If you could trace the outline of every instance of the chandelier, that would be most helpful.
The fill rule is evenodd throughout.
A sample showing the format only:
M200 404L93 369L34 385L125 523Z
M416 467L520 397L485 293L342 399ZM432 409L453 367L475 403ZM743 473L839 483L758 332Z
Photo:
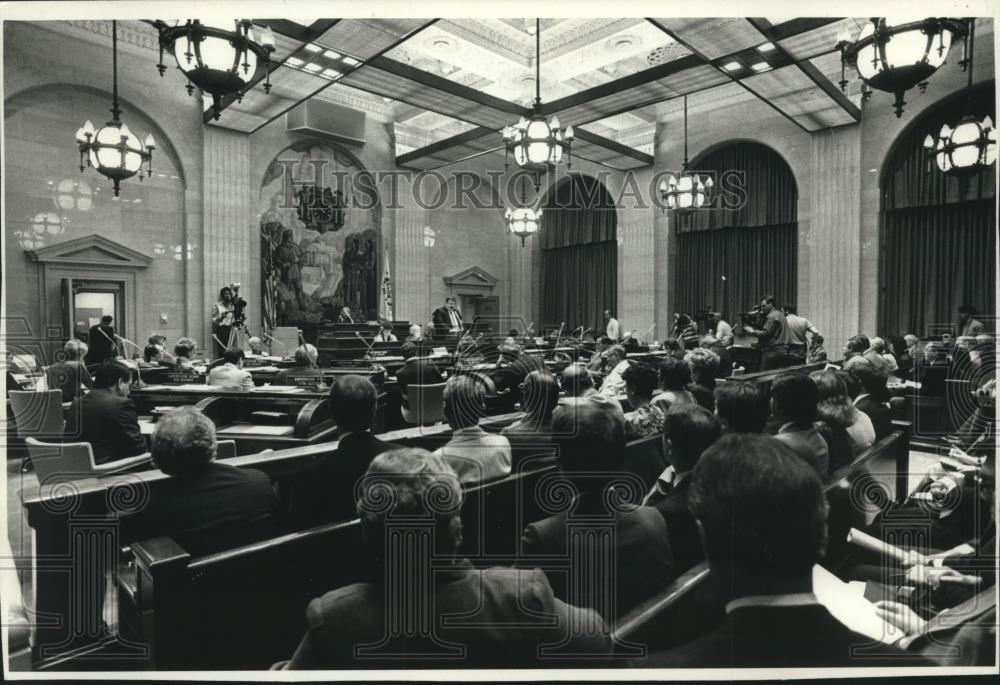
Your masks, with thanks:
M713 185L711 177L688 172L688 127L687 122L688 116L687 95L684 99L684 158L681 173L676 177L672 174L660 182L659 189L664 208L684 213L694 209L700 209L710 204Z
M516 124L504 127L501 132L505 145L507 158L504 165L509 167L509 158L512 153L516 164L522 168L535 173L535 182L536 190L540 185L540 173L548 171L560 162L565 151L567 158L568 166L571 166L571 145L574 138L572 125L562 129L557 115L550 118L543 115L540 94L540 20L536 19L535 28L536 55L535 64L536 68L535 81L536 91L531 116L527 118L522 116Z
M931 171L933 161L943 173L961 178L965 178L979 172L982 168L993 164L996 159L996 130L991 119L988 115L981 121L969 114L962 117L952 129L946 122L942 127L937 137L928 134L922 143L928 156L927 171ZM973 71L970 57L967 69L967 90L970 108L972 100ZM974 23L970 22L966 43L970 54L974 43Z
M505 213L505 220L508 232L513 235L520 238L522 247L524 247L525 240L539 231L542 214L542 210L526 206L524 202L520 202L520 206L513 208L508 208Z
M79 145L81 173L88 167L92 167L112 181L115 197L119 196L120 182L138 174L141 182L143 178L141 166L146 163L146 176L151 176L151 161L152 153L155 148L155 142L151 134L147 135L141 146L139 140L120 119L121 110L119 106L117 72L117 22L112 19L113 65L113 98L111 111L113 118L103 127L97 130L89 119L76 133L76 141Z
M856 70L867 87L895 94L895 116L900 117L903 111L905 91L917 85L922 93L926 90L928 78L944 63L954 40L966 36L969 24L964 20L944 18L930 18L909 22L883 18L871 18L852 43L848 34L842 33L836 47L841 52L842 68L840 88L846 90L847 82L845 72L847 65ZM971 63L971 47L966 43L963 58L960 64L963 70ZM862 95L867 102L870 92L866 89Z
M166 70L163 60L164 49L172 53L179 68L189 80L186 87L190 96L196 86L213 97L213 117L218 120L221 114L223 97L234 93L241 100L246 88L255 81L259 70L264 69L264 92L269 94L270 88L268 63L275 44L274 35L269 27L264 27L258 37L254 32L251 21L242 19L209 23L188 19L182 26L178 20L156 20L153 25L159 30L160 59L157 68L162 78Z

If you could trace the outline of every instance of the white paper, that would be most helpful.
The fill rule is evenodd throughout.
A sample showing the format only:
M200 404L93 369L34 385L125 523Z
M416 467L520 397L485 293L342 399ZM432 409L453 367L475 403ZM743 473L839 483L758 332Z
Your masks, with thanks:
M818 564L813 567L813 590L819 602L839 621L853 631L887 644L893 644L903 637L902 632L887 623L877 615L875 604L864 598L865 582L846 583Z

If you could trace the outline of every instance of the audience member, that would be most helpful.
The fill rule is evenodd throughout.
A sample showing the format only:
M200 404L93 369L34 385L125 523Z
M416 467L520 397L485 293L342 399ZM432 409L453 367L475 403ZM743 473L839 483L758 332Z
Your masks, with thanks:
M718 340L721 345L726 348L732 346L734 339L732 327L724 320L720 312L711 312L712 332L712 337Z
M815 426L818 398L816 384L806 375L800 372L790 372L779 375L771 384L771 401L772 417L779 426L775 437L786 444L805 461L813 467L822 479L829 473L829 448Z
M378 390L368 379L357 375L349 374L340 377L332 384L329 395L331 417L337 426L338 438L336 449L310 464L299 473L293 485L290 508L292 521L298 529L353 518L358 484L375 456L400 446L379 439L372 433L377 407Z
M247 356L264 356L265 354L262 339L257 336L251 336L248 340L249 351L247 352Z
M440 457L453 469L464 484L474 484L508 475L512 464L510 443L505 436L488 433L479 426L479 420L486 414L485 395L482 382L473 376L462 375L449 378L444 391L444 414L449 425L453 430L452 439L433 453Z
M964 304L958 308L959 318L959 335L975 337L986 332L983 324L979 321L975 319L977 312L975 307L969 304Z
M583 403L599 407L603 410L615 414L624 422L624 413L620 404L616 399L600 394L594 389L591 375L582 364L571 364L562 371L562 388L566 391L566 396L559 399L554 415L560 411L567 411L572 413L579 404Z
M378 578L340 588L311 601L306 611L307 631L288 665L288 669L389 668L444 665L440 657L442 645L460 647L457 658L446 663L473 668L511 668L550 665L552 661L539 656L539 644L559 644L571 654L608 654L612 646L602 619L589 610L574 607L556 599L542 571L499 568L477 570L458 555L462 540L461 508L463 496L458 477L443 460L423 450L410 448L382 453L372 462L363 481L357 508L365 538L376 562ZM432 558L415 556L387 543L387 531L394 520L428 522L435 545ZM425 627L402 631L396 627L400 601L415 601L406 624ZM355 651L362 644L371 647L367 654ZM429 595L423 579L434 585ZM440 569L441 562L450 563L450 569Z
M719 364L715 374L715 379L726 378L732 374L733 366L732 356L728 348L717 339L712 336L706 336L701 339L701 347L711 351L719 357Z
M710 411L714 411L714 398L713 394L716 386L716 374L720 361L719 357L713 352L704 348L696 348L686 352L684 360L691 369L692 382L687 388L700 405Z
M888 374L895 373L899 367L898 362L889 349L885 340L880 337L871 338L871 348L875 354L877 354L885 361Z
M278 534L279 501L269 477L260 471L216 462L217 444L214 423L193 407L182 407L165 414L158 422L152 438L152 457L156 466L170 477L151 491L148 504L136 513L125 518L122 526L132 526L148 538L163 536L172 538L188 553L196 557L270 538Z
M224 363L212 369L208 376L208 385L229 388L249 389L255 386L250 371L243 370L244 351L238 348L228 348L223 355Z
M818 401L817 408L817 419L836 432L838 427L846 433L850 450L847 461L851 461L873 445L875 441L875 431L870 418L851 402L847 385L840 373L832 370L811 372L810 377L816 384ZM844 455L834 455L831 444L831 470L838 468L844 459Z
M625 383L623 376L626 369L629 368L629 363L626 359L626 351L623 345L617 344L609 348L606 354L607 362L607 367L611 369L604 379L600 392L607 397L615 397L624 394L625 390Z
M407 389L410 384L417 385L426 385L442 383L444 380L436 365L427 360L425 347L410 342L404 342L401 348L401 354L404 359L404 364L396 374L397 384L405 400Z
M694 470L688 496L690 510L698 522L713 583L728 599L724 623L710 634L636 662L637 666L652 668L697 667L798 667L900 665L902 652L891 647L873 647L871 638L851 631L819 604L813 592L813 566L823 558L827 541L826 519L827 507L819 476L800 457L774 437L726 435L704 452ZM853 656L852 647L871 647L864 659Z
M657 395L653 401L665 410L670 406L675 405L696 403L695 397L686 389L691 380L691 371L689 365L681 359L668 356L661 361L659 368L659 381L661 393Z
M672 578L673 565L666 526L661 515L651 508L625 504L623 492L611 492L622 473L625 444L623 419L591 403L581 403L576 414L558 411L553 416L553 430L560 448L558 459L560 468L578 493L562 512L527 526L522 535L521 563L531 565L533 556L569 558L578 564L567 571L561 568L548 573L556 596L574 605L596 609L606 621L613 622L620 615L664 588ZM594 547L569 532L575 523L591 522L600 517L614 525L613 549ZM594 553L583 553L582 544ZM566 577L577 579L570 584ZM557 502L548 502L550 509Z
M770 416L769 400L756 384L740 381L729 381L718 386L714 393L716 415L720 418L724 431L728 433L745 433L758 434L763 432Z
M608 350L615 344L608 336L602 336L597 341L594 352L586 365L587 370L598 375L603 375L610 371L610 367L608 366L607 355Z
M146 452L146 442L139 428L136 408L129 396L132 371L123 363L108 359L95 370L92 391L74 399L66 415L65 437L68 442L82 441L90 443L96 464L101 464L129 457L137 456Z
M682 345L678 341L677 339L671 336L666 338L663 342L663 346L668 356L679 359L683 359L685 351Z
M674 556L676 572L682 573L703 560L704 556L695 521L688 507L688 494L691 481L690 476L699 458L722 434L722 427L718 418L704 408L693 405L672 406L667 414L663 430L663 442L664 454L669 465L659 477L644 501L646 505L655 506L663 516L667 525L669 539Z
M63 402L71 402L82 394L82 387L93 388L93 379L82 360L87 352L87 345L79 340L73 339L67 341L63 347L64 359L45 368L45 378L48 390L61 390Z
M922 346L918 337L912 334L907 334L902 337L905 343L907 353L913 361L914 365L916 365L922 362Z
M812 336L807 354L807 363L813 363L827 361L828 359L827 353L824 347L824 338L818 334Z
M159 362L164 365L169 366L173 366L176 360L174 355L169 352L167 348L167 337L161 334L154 334L148 338L148 343L156 346L159 351Z
M317 366L318 351L315 346L307 343L297 347L293 354L293 365L279 370L273 380L273 385L280 385L323 384L324 374Z
M197 348L197 344L193 339L185 337L178 340L174 348L175 361L174 368L177 371L189 371L194 370L192 359Z
M851 367L850 373L857 379L860 388L858 394L853 398L853 403L857 409L865 413L871 420L875 433L876 441L885 437L892 431L891 414L887 404L889 394L886 385L886 377L878 371L873 363L867 359L861 359Z
M538 434L547 435L551 433L552 415L559 399L559 386L554 376L547 371L535 370L527 374L523 381L521 390L523 417L502 430L501 434L508 437L515 434Z
M659 434L662 430L665 417L665 409L651 402L654 392L657 388L658 379L656 370L646 364L637 364L629 367L623 375L626 386L627 400L633 411L625 415L625 436L627 441L635 440L655 434Z
M696 325L687 314L677 314L675 318L673 338L674 336L682 346L684 350L691 350L699 344L699 333Z

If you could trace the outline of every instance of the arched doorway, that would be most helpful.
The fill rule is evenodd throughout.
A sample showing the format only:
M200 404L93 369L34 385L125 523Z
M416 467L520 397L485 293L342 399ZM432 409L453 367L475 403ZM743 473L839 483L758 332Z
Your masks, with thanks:
M964 186L955 178L944 175L933 163L929 172L923 142L927 134L936 135L944 123L954 126L957 120L969 113L981 120L986 114L995 120L995 81L975 87L971 94L963 91L927 110L899 135L883 166L881 211L878 326L881 333L891 335L916 334L921 337L936 335L956 326L958 306L970 303L989 319L995 312L996 269L995 264L996 235L995 164L970 179Z
M593 177L573 174L558 183L548 194L543 209L543 218L540 236L541 270L541 314L545 329L557 328L565 321L566 332L581 326L598 332L603 329L603 310L609 309L615 312L617 304L617 215L612 198L603 184Z
M739 141L714 149L692 163L691 168L711 175L716 184L717 196L712 209L696 211L675 220L677 255L674 278L675 312L692 315L706 308L721 312L728 321L738 321L740 313L758 303L764 294L773 294L781 305L794 304L797 296L797 214L798 194L794 176L786 161L773 149L757 142Z

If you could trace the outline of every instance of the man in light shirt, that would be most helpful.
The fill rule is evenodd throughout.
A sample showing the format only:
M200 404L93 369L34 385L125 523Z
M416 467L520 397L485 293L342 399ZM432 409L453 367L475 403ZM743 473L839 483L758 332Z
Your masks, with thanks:
M615 344L606 353L607 363L607 367L611 369L605 378L600 391L602 395L609 397L613 397L625 394L626 388L625 380L623 375L629 364L626 358L626 352L624 346Z
M620 341L621 337L621 327L619 321L614 316L611 310L604 310L604 317L606 324L606 335L614 342Z
M243 368L244 353L242 349L236 348L230 348L223 354L224 364L216 367L209 372L208 385L229 388L238 388L249 389L255 386L251 374Z
M511 468L511 450L509 440L502 435L490 434L479 426L479 419L486 414L485 395L482 381L471 375L451 376L445 388L443 398L445 419L453 430L452 439L445 445L434 452L453 468L463 484L475 484L509 475Z
M806 363L806 352L809 347L809 341L807 334L814 336L821 335L814 324L804 317L797 315L795 305L786 305L783 309L785 313L785 324L792 339L790 354L797 362L802 364Z
M730 324L722 319L722 314L719 312L712 312L712 321L715 329L714 336L724 347L732 347L734 340L734 335Z

